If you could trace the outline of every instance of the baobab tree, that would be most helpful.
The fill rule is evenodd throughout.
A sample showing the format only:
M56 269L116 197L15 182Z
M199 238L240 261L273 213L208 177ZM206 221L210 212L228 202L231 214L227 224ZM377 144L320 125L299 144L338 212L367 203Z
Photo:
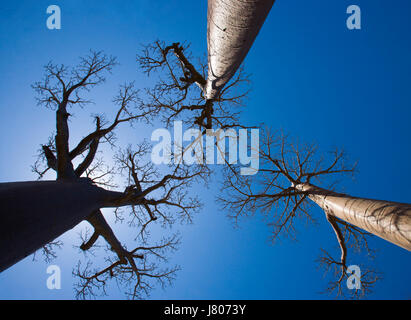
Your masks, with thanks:
M354 173L355 165L348 163L343 152L335 150L328 158L321 154L316 145L302 144L288 137L281 132L272 133L267 129L262 136L259 155L260 159L259 175L245 177L238 174L238 168L230 165L226 170L225 179L219 200L223 207L231 212L230 217L237 221L239 217L258 212L263 214L272 232L272 241L286 234L295 239L295 224L297 219L304 218L311 222L317 220L311 208L314 202L324 210L324 217L334 232L341 252L340 257L336 258L323 248L319 261L322 266L335 271L337 277L329 283L327 292L335 292L339 296L348 293L355 297L359 297L369 292L380 276L375 270L361 267L361 276L355 275L362 285L347 291L346 281L352 275L348 258L349 249L356 251L365 250L368 256L372 256L372 250L368 245L368 236L377 235L411 251L411 205L392 202L358 198L335 192L336 177Z
M329 168L324 168L322 160L315 160L316 150L312 147L304 146L300 149L294 144L287 143L285 138L280 138L281 142L277 145L269 134L265 140L266 151L260 152L260 158L267 166L251 177L240 177L235 166L228 166L227 179L224 185L224 194L220 199L224 207L231 209L235 218L256 211L270 212L273 207L281 206L283 210L271 224L274 228L273 239L284 231L292 231L295 216L304 215L311 220L312 214L304 208L314 200L325 212L325 216L335 232L341 249L341 259L337 262L327 252L320 262L328 266L334 266L341 271L341 276L330 288L342 293L342 284L347 275L347 241L354 238L354 246L360 248L362 243L367 248L366 232L370 232L411 251L411 212L410 205L352 197L336 193L329 189L322 189L309 183L318 179L332 175L352 172L354 168L339 167L342 163L342 154L336 152ZM247 54L255 39L274 2L266 0L234 1L208 0L208 30L207 34L208 48L208 76L205 90L207 99L213 99L225 86L228 80L233 76ZM362 280L364 293L375 280L371 272L365 272ZM280 147L279 153L274 156L271 150ZM358 289L353 295L359 294Z
M207 23L208 69L207 83L205 89L205 95L208 100L212 100L216 98L231 79L236 73L253 44L263 24L275 1L276 0L250 0L246 1L228 0L208 0Z
M173 162L166 169L154 166L150 159L150 145L141 140L136 146L120 144L115 139L115 131L120 125L142 122L149 124L160 117L166 127L177 116L187 124L202 129L217 126L236 126L237 113L231 110L231 105L240 105L245 93L231 94L247 81L240 73L215 100L207 102L204 98L203 89L206 69L203 64L193 62L186 46L174 43L169 47L158 41L146 47L137 59L143 72L158 75L157 84L140 95L134 83L127 83L121 86L112 102L114 115L111 120L101 114L93 116L95 128L74 145L70 139L70 112L91 102L85 96L89 90L104 83L106 77L117 64L116 59L101 52L92 51L73 67L50 63L45 66L44 78L33 85L37 95L38 104L56 113L55 133L41 147L38 159L32 169L38 176L38 181L0 183L1 212L0 219L0 272L41 248L47 257L55 255L54 246L59 246L58 237L83 221L87 221L93 228L92 234L85 233L79 248L84 251L90 251L95 248L98 239L102 237L107 244L107 253L104 266L94 267L91 260L85 264L78 264L73 273L79 279L76 289L78 299L105 293L107 284L113 279L124 286L126 294L131 298L145 298L156 282L165 285L173 279L178 268L164 265L168 252L176 249L179 242L178 234L166 235L155 243L150 237L149 229L154 225L170 226L176 221L190 221L192 215L201 208L200 200L189 192L192 183L206 183L210 170L204 165L188 166L180 161ZM114 208L113 213L117 221L126 219L136 235L134 248L128 248L113 231L102 212L103 208ZM104 142L115 149L114 166L110 168L99 154L99 149ZM41 181L47 172L55 172L56 180ZM122 191L112 181L122 179L124 185Z

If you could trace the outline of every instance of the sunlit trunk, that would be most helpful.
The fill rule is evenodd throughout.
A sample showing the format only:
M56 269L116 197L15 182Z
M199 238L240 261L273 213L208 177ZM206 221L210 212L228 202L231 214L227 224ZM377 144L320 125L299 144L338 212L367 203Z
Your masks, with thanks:
M10 183L0 183L0 272L11 266L69 230L81 222L94 211L104 206L119 194L119 193L107 191L79 178L79 180L74 182L48 181L16 182Z
M350 196L336 193L307 184L300 184L295 187L299 190L309 192L309 197L326 212L340 219L404 248L411 251L411 204L407 204L385 201L360 198Z
M215 98L219 92L235 73L250 49L275 0L208 0L208 28L207 32L208 50L208 76L206 88L206 98L211 99Z

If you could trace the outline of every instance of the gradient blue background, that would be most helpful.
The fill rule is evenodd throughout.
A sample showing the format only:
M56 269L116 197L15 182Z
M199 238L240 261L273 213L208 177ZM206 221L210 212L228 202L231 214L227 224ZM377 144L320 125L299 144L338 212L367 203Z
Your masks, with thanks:
M411 71L411 3L407 1L358 0L314 1L279 0L274 6L245 62L246 70L252 74L253 88L243 119L249 123L264 123L274 128L282 128L305 141L316 141L324 151L334 146L343 147L353 160L359 160L359 171L354 182L347 179L342 187L353 195L411 203L410 165L411 151L411 131L409 126L411 115L410 77ZM75 141L92 128L90 118L81 116L100 110L113 113L110 102L119 84L133 79L140 88L148 85L147 79L137 71L135 56L141 44L155 40L191 42L193 54L201 56L206 53L206 0L194 0L72 1L3 1L0 10L0 182L34 179L30 169L40 144L45 142L54 127L54 113L35 106L34 93L30 85L41 78L43 65L51 59L57 63L73 64L90 49L103 50L118 57L120 64L105 85L93 91L91 95L96 103L72 118L72 137ZM183 267L173 286L163 290L159 288L152 292L153 299L321 299L332 298L319 293L327 284L315 262L321 246L338 252L333 233L322 217L322 211L315 209L319 224L299 227L299 242L283 241L272 247L268 242L269 230L258 217L244 220L236 230L214 203L216 184L212 183L209 190L198 189L207 204L191 225L182 227L183 245L170 261ZM46 264L40 260L34 264L29 257L0 275L0 299L72 299L73 295L71 270L77 261L78 251L71 246L79 241L74 230L62 236L65 246L54 263L62 268L62 290L46 289ZM374 264L383 274L384 278L369 297L379 299L411 299L411 254L380 239L373 239L371 245L379 251ZM362 13L362 31L351 31L346 28L346 7L351 4L361 5ZM46 8L52 4L60 5L62 12L62 30L46 29ZM150 137L151 131L121 129L118 138L124 145ZM114 284L108 298L119 299L124 297Z

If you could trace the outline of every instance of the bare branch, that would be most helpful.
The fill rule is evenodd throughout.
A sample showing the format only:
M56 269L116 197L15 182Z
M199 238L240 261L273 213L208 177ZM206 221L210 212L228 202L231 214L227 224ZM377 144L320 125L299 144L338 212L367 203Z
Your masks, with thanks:
M190 62L192 58L187 46L176 43L166 46L163 42L157 41L155 43L145 46L141 55L137 56L137 61L143 71L149 75L155 72L162 72L154 88L146 89L146 93L152 100L145 104L147 109L154 114L160 115L167 126L178 117L182 117L187 124L198 126L203 129L209 129L213 127L226 128L239 126L238 113L235 108L242 105L242 101L247 95L249 90L242 87L248 85L248 76L241 71L221 93L217 99L211 100L206 100L204 94L205 77L207 64L201 61L195 66Z
M304 218L310 221L316 221L311 212L310 193L295 186L315 182L331 186L336 185L333 179L336 175L353 174L355 166L350 165L345 161L343 152L336 150L332 152L328 163L323 155L318 153L318 148L312 144L301 144L292 140L281 132L272 134L267 130L263 134L260 149L260 167L259 174L254 176L240 176L236 168L228 168L225 172L225 179L219 201L224 208L229 210L236 223L239 217L259 212L263 214L269 226L272 230L272 241L276 240L281 234L295 238L295 231L294 227L296 218ZM341 253L340 260L335 260L323 249L324 256L319 260L322 265L339 269L339 276L333 282L330 288L341 294L342 284L347 277L347 262L348 248L358 251L362 248L366 248L370 256L367 239L368 233L337 218L325 211L324 216L330 224L336 236ZM375 271L368 271L364 275L364 290L369 291L372 285L377 279Z
M41 178L51 169L57 173L57 179L85 179L110 192L111 196L100 209L90 214L87 220L94 228L94 232L83 239L80 248L83 252L98 252L100 240L108 244L104 267L93 268L91 262L80 264L73 274L79 278L77 297L82 298L104 293L110 278L129 289L127 294L132 298L146 298L154 284L167 285L173 278L179 267L166 268L160 265L167 260L166 253L175 250L179 241L177 236L165 237L160 241L154 241L150 233L154 226L170 227L176 222L191 222L193 214L201 208L202 204L190 188L194 183L206 185L211 170L201 164L191 166L175 161L166 168L155 167L149 157L151 146L144 142L124 149L120 148L115 139L116 130L121 124L150 123L160 118L168 125L174 120L180 119L191 127L197 126L203 131L214 126L220 129L241 127L238 120L239 112L232 108L240 106L248 91L241 88L249 81L242 71L237 75L217 99L206 101L203 92L208 65L200 60L193 60L187 46L174 43L168 46L158 41L146 47L138 60L143 71L149 74L157 72L158 78L155 86L141 94L133 82L121 85L117 94L112 101L114 113L111 118L94 114L96 125L73 146L69 146L70 137L69 122L71 108L85 105L91 101L84 97L91 88L104 82L106 76L117 63L115 59L100 52L91 51L89 55L80 59L80 63L72 68L51 63L46 66L44 79L32 85L38 95L38 103L56 111L56 131L48 143L43 145L33 169ZM136 245L128 246L135 249L130 250L117 237L100 211L104 208L113 208L116 221L125 221L135 234ZM114 165L108 165L101 156L103 144L108 144L116 153ZM123 186L122 192L113 190Z

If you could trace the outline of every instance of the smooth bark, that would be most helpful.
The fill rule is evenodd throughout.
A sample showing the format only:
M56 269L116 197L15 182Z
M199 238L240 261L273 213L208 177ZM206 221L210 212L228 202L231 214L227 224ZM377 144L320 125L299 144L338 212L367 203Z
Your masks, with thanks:
M216 98L220 91L236 72L250 49L271 8L275 0L208 0L208 15L207 19L208 23L207 31L208 51L208 76L205 93L208 100Z
M367 231L401 247L411 251L411 204L407 204L387 201L359 198L337 193L307 184L301 184L296 186L298 190L307 192L310 199L320 206L326 213Z
M96 186L86 179L78 179L74 181L39 181L0 183L0 271L4 270L31 254L78 224L99 208L112 206L118 198L122 197L123 193L108 191Z

